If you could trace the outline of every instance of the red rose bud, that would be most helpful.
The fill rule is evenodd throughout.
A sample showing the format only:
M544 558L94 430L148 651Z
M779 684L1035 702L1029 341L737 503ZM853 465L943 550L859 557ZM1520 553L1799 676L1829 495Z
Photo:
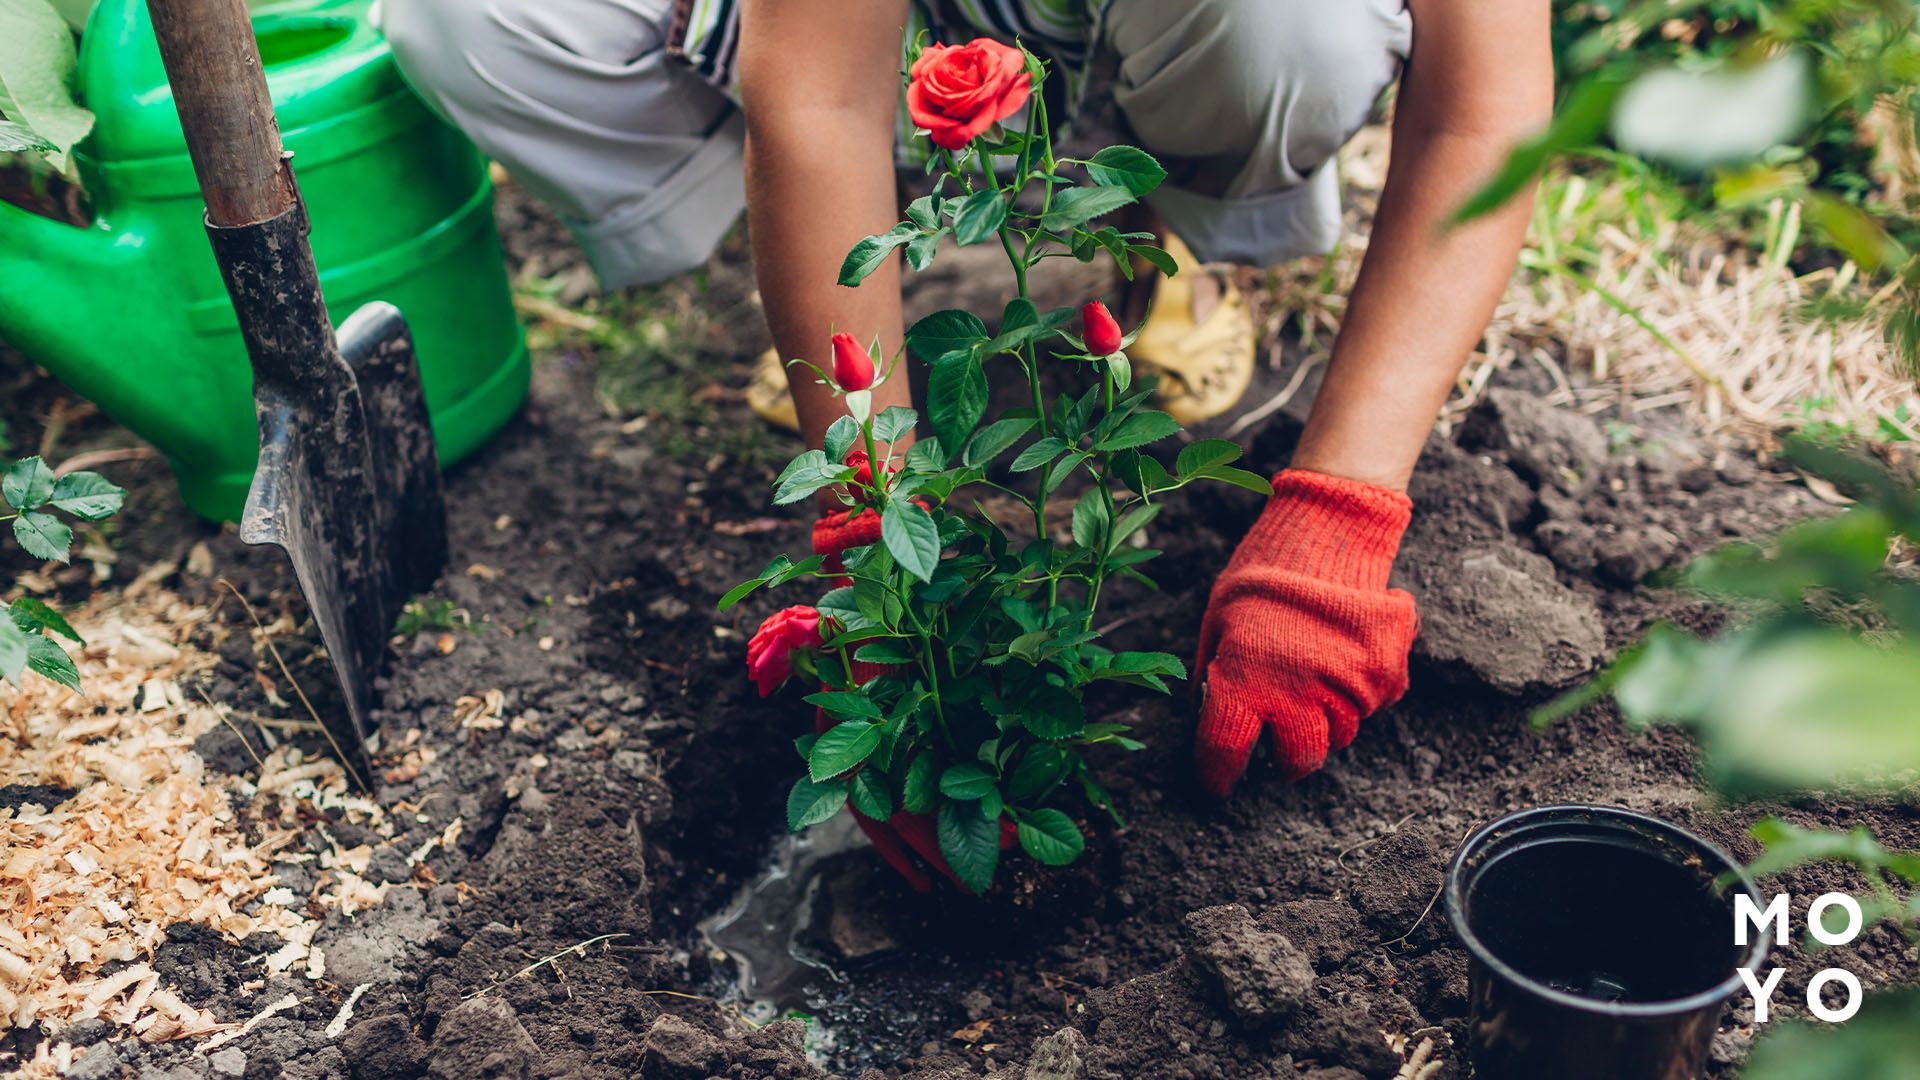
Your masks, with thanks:
M832 340L834 355L833 375L835 381L842 390L851 392L869 389L873 385L875 377L875 366L869 353L848 333L841 332L833 335Z
M814 607L793 606L774 613L763 622L750 641L748 648L748 670L762 697L768 696L792 674L794 652L819 647L822 642L819 630L821 615Z
M928 45L911 66L905 100L912 122L928 131L931 142L944 149L958 150L999 121L1019 111L1030 97L1031 79L1022 50L982 37L961 46Z
M1091 301L1083 307L1081 313L1083 322L1084 340L1089 354L1102 357L1118 352L1122 345L1123 336L1120 326L1104 304L1099 301Z

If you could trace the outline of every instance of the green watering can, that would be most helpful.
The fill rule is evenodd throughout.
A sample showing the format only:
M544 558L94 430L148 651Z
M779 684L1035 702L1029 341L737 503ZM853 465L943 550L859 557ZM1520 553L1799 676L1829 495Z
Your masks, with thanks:
M245 502L259 447L249 359L202 222L203 204L143 0L101 0L80 43L78 87L97 124L75 156L97 218L90 228L76 228L0 204L0 336L168 455L187 506L211 520L236 520ZM368 21L369 0L297 0L255 12L252 20L277 118L312 223L311 242L330 314L336 322L368 300L398 306L412 332L441 463L469 455L512 417L525 397L531 374L523 335L514 315L484 159L465 138L430 112L403 83L384 40Z

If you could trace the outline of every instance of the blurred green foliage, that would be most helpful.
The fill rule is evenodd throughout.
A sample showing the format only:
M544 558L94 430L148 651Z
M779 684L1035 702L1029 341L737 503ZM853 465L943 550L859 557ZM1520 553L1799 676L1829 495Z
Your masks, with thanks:
M1618 104L1638 79L1664 72L1739 72L1794 53L1811 61L1809 119L1798 136L1756 148L1742 160L1699 169L1677 162L1659 162L1698 213L1754 208L1782 198L1801 202L1809 225L1808 246L1795 262L1816 265L1838 253L1892 288L1883 310L1889 337L1911 364L1920 352L1920 177L1889 174L1917 167L1913 148L1920 135L1920 16L1911 0L1556 0L1553 31L1560 100L1551 128L1516 149L1504 169L1461 208L1461 220L1482 214L1517 194L1555 160L1613 146Z
M1608 695L1631 725L1676 724L1696 733L1714 786L1733 796L1827 792L1910 795L1920 787L1920 495L1914 482L1858 451L1817 439L1797 438L1786 449L1790 462L1856 500L1841 513L1802 522L1764 544L1732 544L1693 561L1681 573L1682 584L1733 608L1730 627L1708 638L1663 623L1625 652L1594 682L1540 709L1534 719L1543 725ZM1781 1023L1756 1045L1748 1080L1915 1076L1920 1059L1920 990L1871 997L1858 1016L1838 1031L1819 1024ZM1748 869L1759 877L1813 862L1840 862L1855 866L1869 886L1860 906L1870 921L1891 921L1911 938L1920 939L1920 854L1888 850L1863 828L1842 832L1803 828L1769 817L1751 829L1765 851Z

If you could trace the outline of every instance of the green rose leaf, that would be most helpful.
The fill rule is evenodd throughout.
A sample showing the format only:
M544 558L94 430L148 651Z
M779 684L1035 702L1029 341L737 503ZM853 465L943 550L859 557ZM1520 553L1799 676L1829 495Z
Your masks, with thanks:
M1084 851L1085 841L1077 825L1062 811L1051 808L1042 808L1022 816L1018 823L1018 838L1024 850L1037 861L1050 866L1065 866L1075 861Z
M1005 222L1008 211L1005 196L988 186L961 200L954 222L953 229L957 245L968 246L994 239Z
M1159 512L1161 504L1150 504L1137 507L1123 515L1113 530L1109 546L1109 552L1116 550L1133 534L1150 522Z
M943 228L936 231L917 236L906 245L906 262L916 272L925 270L936 258L939 240L949 231Z
M980 430L967 446L963 455L963 463L969 466L984 467L1016 443L1036 425L1034 418L1015 418L997 421Z
M840 285L851 287L859 285L864 279L881 266L885 259L896 249L920 235L919 227L909 222L901 222L885 233L865 237L851 249L840 268L838 281Z
M828 462L843 462L847 454L861 440L860 426L849 414L838 418L829 428L825 435L823 442L824 447L823 456Z
M939 791L948 798L965 801L977 800L983 798L996 787L997 781L994 775L978 765L970 763L962 763L947 768L940 776Z
M956 309L948 309L931 314L919 320L907 331L906 340L913 352L925 361L931 363L954 352L971 350L975 346L988 340L989 336L983 322L970 312Z
M1042 796L1066 777L1071 769L1071 760L1067 752L1055 746L1041 744L1031 746L1014 768L1007 781L1007 796L1015 801L1032 799Z
M1098 186L1123 188L1136 197L1143 196L1157 188L1167 175L1163 167L1149 153L1131 146L1117 145L1107 147L1096 153L1086 164L1088 176Z
M941 852L959 879L976 894L985 892L991 885L996 872L1000 854L998 819L983 815L978 803L945 801L939 807L936 830Z
M51 680L76 691L80 689L80 679L74 662L64 649L54 641L42 635L35 634L28 637L28 668Z
M1096 443L1096 449L1110 451L1134 448L1154 442L1177 433L1181 430L1179 423L1168 414L1155 410L1142 410L1129 416Z
M1018 702L1019 720L1036 737L1049 740L1068 738L1077 734L1086 727L1083 701L1068 690L1051 684L1045 684L1021 696Z
M823 782L844 773L865 761L879 745L882 732L879 726L871 722L851 720L836 725L820 735L808 756L809 777L816 782Z
M35 509L44 504L51 495L55 484L53 473L37 455L16 461L0 479L0 497L16 510L23 511Z
M0 677L18 682L18 676L28 663L31 639L40 636L23 630L10 619L0 620Z
M1012 472L1023 472L1032 470L1047 464L1067 449L1065 441L1056 437L1049 437L1037 441L1018 454L1011 465Z
M918 419L918 415L913 409L900 406L890 406L873 419L873 437L877 443L892 443L912 431Z
M851 477L853 470L841 464L829 461L822 450L809 450L794 459L777 479L774 499L775 505L786 505L803 500L823 488Z
M1123 187L1102 186L1086 188L1071 188L1055 193L1051 205L1041 221L1041 227L1051 232L1064 233L1092 219L1113 211L1136 201L1135 194Z
M1164 275L1171 277L1177 275L1179 269L1177 263L1171 254L1165 250L1156 246L1143 244L1127 244L1127 255L1140 258L1152 265Z
M887 665L899 665L913 663L916 659L915 654L902 642L895 640L873 642L863 646L856 651L855 659L863 662Z
M846 781L832 781L821 783L803 776L791 789L787 802L787 818L790 831L798 832L803 829L823 822L834 816L848 800L849 788Z
M10 607L13 622L23 630L30 632L46 630L59 634L76 643L84 644L83 640L60 613L45 602L29 597L21 597L14 600Z
M1225 439L1200 439L1181 449L1176 460L1176 471L1183 477L1202 472L1214 467L1228 465L1242 457L1241 447Z
M869 768L855 775L850 786L851 803L858 812L871 819L882 822L887 821L893 814L893 801L884 776Z
M1097 487L1088 491L1076 502L1072 517L1072 534L1075 544L1104 556L1103 538L1111 520L1105 493Z
M930 582L940 559L941 545L938 528L930 514L916 503L902 501L890 503L882 517L882 540L887 550L902 568L922 582Z
M911 202L907 209L907 218L921 228L927 230L939 229L940 206L935 195L929 194L917 198Z
M822 691L805 696L802 700L824 710L828 715L840 720L879 720L883 715L879 706L863 694L849 691Z
M985 412L988 401L988 384L981 361L969 351L947 353L932 365L928 386L931 425L942 447L957 448L964 447Z
M30 511L22 513L12 521L15 538L23 549L36 558L67 563L72 539L71 528L50 514Z
M933 755L922 753L912 760L903 781L902 808L912 813L927 813L934 808L936 786Z
M54 485L49 500L50 505L83 520L94 521L104 520L120 510L126 491L96 473L83 471L68 474L59 478Z
M1263 495L1272 495L1271 483L1266 477L1240 468L1217 466L1196 474L1201 477L1227 483Z

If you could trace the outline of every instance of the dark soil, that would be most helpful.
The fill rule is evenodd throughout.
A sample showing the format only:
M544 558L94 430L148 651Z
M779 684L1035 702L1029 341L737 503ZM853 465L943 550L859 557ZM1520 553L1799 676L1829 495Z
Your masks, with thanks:
M817 978L809 1009L832 1038L826 1063L843 1076L1086 1078L1392 1077L1423 1038L1436 1041L1442 1077L1464 1076L1465 961L1434 901L1443 862L1470 828L1512 808L1555 801L1609 802L1668 816L1749 857L1745 826L1769 811L1812 825L1871 827L1890 846L1920 849L1920 812L1910 805L1721 806L1698 784L1696 752L1680 732L1633 733L1602 708L1537 733L1527 708L1586 674L1655 616L1711 621L1704 608L1641 584L1648 575L1727 538L1762 535L1820 507L1795 479L1741 450L1700 445L1679 422L1636 419L1627 439L1560 408L1516 370L1456 433L1431 439L1412 492L1418 512L1397 571L1424 614L1410 692L1310 779L1280 785L1261 762L1228 802L1206 799L1189 771L1191 701L1115 695L1103 707L1136 722L1150 749L1098 762L1131 826L1105 840L1092 886L1039 906L910 894L863 853L839 864L828 901L855 906L870 949ZM159 959L189 1001L236 1020L293 991L302 1002L239 1040L217 1066L187 1045L100 1040L75 1075L258 1078L813 1077L797 1019L751 1030L728 999L731 970L693 932L768 858L808 711L793 695L762 703L743 677L744 641L761 616L798 595L764 596L722 615L714 601L778 550L802 551L808 521L767 508L769 469L724 455L675 457L595 404L593 355L542 358L527 411L492 446L448 476L453 561L437 591L476 621L447 655L426 643L399 642L379 713L386 747L416 736L438 754L417 776L382 783L378 798L432 815L387 847L411 852L457 815L465 830L414 874L397 859L387 903L322 930L328 977L248 983L253 948L182 926ZM1174 502L1156 525L1161 590L1119 597L1124 646L1190 653L1208 586L1261 505L1252 495L1225 489ZM120 581L208 542L215 563L271 619L299 602L286 568L180 511L163 464L148 461L108 470L137 490L120 532ZM1885 926L1816 959L1789 942L1776 1014L1789 1015L1815 969L1843 965L1870 988L1913 978L1909 947ZM700 347L719 380L718 424L752 428L738 391L765 335L756 319L713 327ZM502 211L516 260L562 276L579 263L550 221L512 199ZM233 635L208 694L267 711L245 634ZM752 295L738 244L711 266L701 303L730 311ZM1305 395L1259 430L1249 460L1278 467L1298 432ZM919 282L914 307L949 306L968 287L1000 294L1000 275L959 272ZM467 732L451 719L455 699L496 689L504 694L506 727ZM1818 867L1781 876L1799 915L1819 892L1864 886L1847 871ZM1744 999L1731 1010L1713 1051L1721 1071L1743 1059L1754 1030ZM58 390L34 389L4 406L20 443ZM214 767L242 772L250 762L223 732L204 741ZM129 441L97 420L62 443L62 452ZM368 983L351 1025L335 1039L322 1030L352 988ZM191 596L214 597L210 579L180 568L165 583ZM601 943L516 979L512 973L596 937ZM15 1050L45 1036L99 1040L98 1031L14 1034ZM7 800L65 796L8 789Z

